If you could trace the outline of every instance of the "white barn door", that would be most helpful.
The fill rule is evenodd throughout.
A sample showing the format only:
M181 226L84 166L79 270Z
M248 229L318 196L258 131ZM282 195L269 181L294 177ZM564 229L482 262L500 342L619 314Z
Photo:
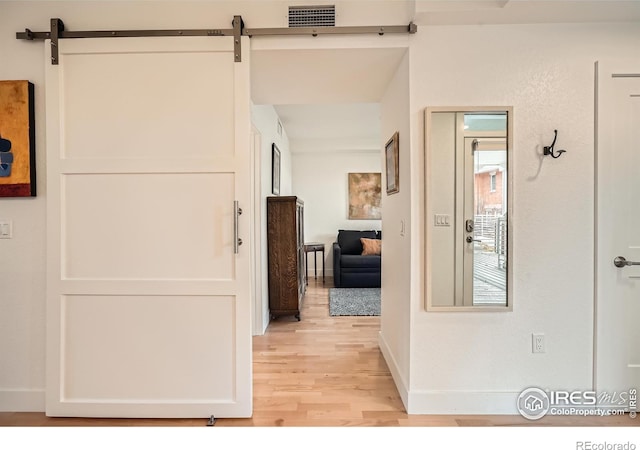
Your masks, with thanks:
M244 51L242 63L234 63L233 37L181 37L60 40L60 65L47 64L47 219L48 223L47 348L46 414L50 416L128 417L250 417L252 408L250 280L250 118L249 51ZM244 244L234 253L234 223ZM235 219L234 201L246 212ZM249 49L248 38L242 38L244 49Z

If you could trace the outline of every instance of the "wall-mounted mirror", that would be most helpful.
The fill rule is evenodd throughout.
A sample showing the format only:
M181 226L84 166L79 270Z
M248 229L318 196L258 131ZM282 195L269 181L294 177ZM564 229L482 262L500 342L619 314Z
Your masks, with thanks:
M511 164L513 144L512 139L513 111L511 107L482 107L444 108L426 108L425 117L425 198L426 268L425 285L426 307L427 311L511 311L513 302L511 277L512 257L511 231L512 187Z

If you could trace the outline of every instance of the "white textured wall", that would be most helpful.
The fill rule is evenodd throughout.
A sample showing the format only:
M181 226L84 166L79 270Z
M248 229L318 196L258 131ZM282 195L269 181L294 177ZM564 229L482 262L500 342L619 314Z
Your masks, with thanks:
M424 149L423 122L425 106L503 105L514 106L514 202L513 313L459 313L425 312L422 285L424 267L420 258L412 268L411 380L409 409L410 413L499 412L515 413L515 397L524 387L535 386L573 390L592 386L594 231L594 60L636 55L640 49L640 24L585 25L552 25L423 27L413 38L411 53L413 150L414 197L415 255L424 244L422 157ZM541 159L542 145L549 145L555 128L559 130L558 145L569 152L559 159ZM531 332L546 333L547 353L531 354Z
M325 244L325 266L326 276L333 276L333 259L332 244L336 241L338 229L373 230L381 230L381 220L348 220L348 172L381 172L381 152L343 150L338 152L313 152L293 153L293 192L305 201L305 242L321 242ZM309 274L313 277L313 254L309 253ZM322 273L321 254L317 254L318 276Z
M259 182L259 188L261 192L259 209L261 233L261 273L258 281L261 285L261 298L257 303L261 304L262 314L261 335L269 324L268 272L267 223L266 197L272 196L272 144L275 143L281 153L281 175L280 196L293 195L292 188L291 154L289 150L289 141L284 127L280 136L277 131L277 126L279 118L273 106L267 105L252 105L251 119L253 124L261 134L261 153L260 157L261 169L261 176Z
M407 51L387 89L381 102L383 147L396 130L399 134L399 192L391 195L386 195L386 182L384 182L382 203L383 207L382 240L382 295L380 345L400 393L405 403L410 380L410 318L411 314L410 269L412 265L413 252L411 216L411 202L414 195L412 177L410 114L410 91L408 82L410 75L410 53ZM404 223L404 231L402 234L402 223Z

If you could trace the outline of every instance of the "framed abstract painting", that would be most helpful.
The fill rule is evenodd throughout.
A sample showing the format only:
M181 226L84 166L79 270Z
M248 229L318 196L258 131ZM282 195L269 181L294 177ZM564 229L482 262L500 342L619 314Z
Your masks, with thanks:
M386 178L386 189L387 195L393 194L399 192L399 133L395 132L391 139L386 143L385 148Z
M348 219L353 220L377 220L381 219L381 173L348 173L349 204Z
M25 197L36 196L35 143L34 104L34 85L27 81L0 81L0 197Z
M281 164L280 160L281 158L281 154L279 149L274 142L272 145L272 194L276 195L280 195L280 176Z

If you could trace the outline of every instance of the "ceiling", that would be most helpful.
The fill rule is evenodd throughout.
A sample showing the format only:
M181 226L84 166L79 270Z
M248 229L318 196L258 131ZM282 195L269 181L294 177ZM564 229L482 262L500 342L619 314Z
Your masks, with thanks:
M406 52L406 48L360 49L277 50L266 48L253 50L251 58L252 101L256 104L273 104L289 137L291 152L316 151L321 148L337 151L351 149L370 150L380 147L379 104L386 87ZM640 0L571 1L487 0L415 0L414 22L420 26L488 24L611 22L640 21ZM349 1L333 1L338 8Z
M290 141L290 148L293 153L315 151L343 151L347 150L376 151L380 149L380 132L379 103L402 58L406 52L406 48L380 48L376 49L260 50L253 51L251 64L252 99L255 104L274 105Z
M405 48L348 49L284 50L256 50L252 52L251 63L252 100L256 104L315 104L379 102L385 90L405 52Z
M380 151L380 103L343 103L338 104L277 105L275 108L288 135L292 152L296 153L322 151Z
M544 1L516 0L476 0L472 1L456 0L415 0L414 22L418 25L457 25L480 24L582 23L587 22L631 22L640 20L640 1L636 0L621 1L617 0L602 0L598 1L580 0L548 0Z

